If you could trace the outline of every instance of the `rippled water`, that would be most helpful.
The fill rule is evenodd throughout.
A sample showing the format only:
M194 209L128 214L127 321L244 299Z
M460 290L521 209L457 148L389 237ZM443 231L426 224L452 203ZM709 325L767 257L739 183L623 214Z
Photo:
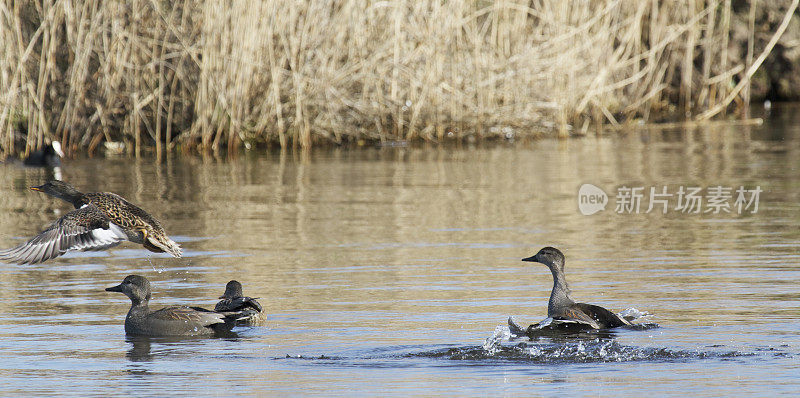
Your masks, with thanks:
M75 253L38 265L0 264L0 390L6 395L67 393L73 395L234 395L238 394L399 395L640 395L644 392L696 396L794 394L800 386L800 126L796 108L778 109L765 125L756 127L715 126L681 131L633 131L612 136L458 148L399 148L315 151L311 153L250 153L235 159L172 158L158 164L124 158L67 160L63 178L86 191L113 190L155 214L185 250L182 260L152 254L129 242L100 253ZM124 296L103 291L133 272L150 278L154 288L153 307L183 303L212 307L228 279L239 279L248 295L260 297L270 316L265 327L237 328L238 337L221 339L138 339L125 337L122 324L130 302ZM576 299L620 311L630 307L653 314L645 320L660 327L563 337L513 338L505 324L510 315L524 326L544 319L552 280L545 266L519 261L547 244L561 248L567 255L567 276ZM757 214L614 213L618 187L719 186L763 188ZM0 247L10 247L33 235L69 207L26 188L44 182L47 172L0 163ZM598 186L610 195L607 210L587 217L578 212L577 190L584 182Z

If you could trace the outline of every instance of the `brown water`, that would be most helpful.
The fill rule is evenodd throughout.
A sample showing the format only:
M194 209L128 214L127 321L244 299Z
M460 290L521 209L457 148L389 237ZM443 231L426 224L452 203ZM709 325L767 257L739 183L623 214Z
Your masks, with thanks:
M778 109L763 127L720 126L682 131L629 132L607 137L443 149L407 148L315 151L311 154L248 154L232 160L174 158L155 165L151 160L111 159L66 160L63 178L86 191L111 190L153 212L185 249L182 260L153 255L130 242L99 253L73 253L40 265L0 264L0 390L3 394L156 395L320 394L327 395L638 395L648 391L662 395L760 395L796 392L800 386L800 126L796 108ZM129 303L124 296L103 291L133 272L148 277L154 286L153 306L192 304L212 307L228 279L242 280L247 295L259 297L270 315L265 327L237 328L237 339L126 339L122 325ZM552 280L545 266L518 261L548 244L562 249L567 255L567 275L575 298L619 311L631 307L654 314L645 320L661 327L573 339L508 339L506 322L510 315L525 325L544 319ZM615 199L619 186L668 188L674 194L680 186L717 186L761 188L758 213L687 214L671 209L666 213L616 214ZM26 189L47 179L46 171L0 163L0 248L14 246L69 209L64 203ZM578 188L585 183L596 185L610 195L606 210L587 217L578 211Z

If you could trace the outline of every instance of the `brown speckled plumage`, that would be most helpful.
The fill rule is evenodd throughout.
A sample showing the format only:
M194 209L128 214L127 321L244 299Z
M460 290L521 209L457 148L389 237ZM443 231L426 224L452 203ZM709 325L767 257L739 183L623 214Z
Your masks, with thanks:
M0 260L22 263L39 263L59 256L70 250L100 250L115 246L124 240L142 244L147 249L154 252L166 252L175 257L181 257L181 247L169 238L159 222L146 212L115 193L81 193L70 185L61 181L51 181L41 186L30 188L72 203L76 209L63 216L38 235L26 243L11 249L0 251Z
M179 246L169 238L159 222L145 211L127 201L119 195L112 193L88 193L83 196L88 203L98 208L109 221L122 228L131 242L143 244L148 250L155 252L167 252L176 257L181 257L181 251ZM149 239L144 239L143 230Z

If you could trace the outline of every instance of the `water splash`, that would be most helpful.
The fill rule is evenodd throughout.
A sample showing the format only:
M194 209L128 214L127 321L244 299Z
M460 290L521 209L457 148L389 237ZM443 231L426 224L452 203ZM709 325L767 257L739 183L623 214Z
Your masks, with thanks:
M623 345L615 341L598 338L594 340L582 340L562 342L538 343L519 343L515 345L506 345L493 340L491 346L449 348L409 355L416 357L444 358L451 360L465 360L491 363L495 361L543 364L562 363L584 363L629 362L647 361L654 362L669 362L695 359L730 358L752 356L756 354L740 352L735 350L727 351L677 350L662 347L636 347Z
M558 363L630 362L642 361L669 362L695 359L732 358L757 355L735 350L725 350L723 346L712 349L673 349L665 347L639 347L624 345L616 341L614 333L590 333L566 335L560 334L522 341L506 326L497 326L492 335L485 340L482 346L460 347L440 349L408 355L418 357L443 358L453 360L467 360L491 363L495 361L545 364ZM550 325L546 320L541 323Z
M483 346L483 350L492 355L502 349L502 342L510 340L512 336L510 331L508 327L502 326L497 326L492 336L488 337L484 342Z
M152 259L150 255L148 253L145 258L151 266L154 271L160 274L161 272L162 274L165 270L165 268L161 267L157 269L152 261Z
M643 318L652 316L653 315L646 311L641 311L633 307L624 310L618 313L618 317L619 316L631 322L638 320Z

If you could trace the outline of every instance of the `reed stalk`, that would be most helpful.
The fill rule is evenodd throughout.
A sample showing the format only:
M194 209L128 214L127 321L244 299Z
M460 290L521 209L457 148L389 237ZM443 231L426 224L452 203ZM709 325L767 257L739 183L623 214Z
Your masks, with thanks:
M261 143L307 147L320 143L408 140L445 141L449 139L585 133L589 126L622 125L640 120L705 119L728 110L739 97L747 104L749 80L775 42L763 46L751 38L749 56L736 60L728 50L736 22L730 0L611 0L579 1L467 0L372 1L368 0L280 1L133 0L128 2L89 0L3 0L0 4L0 152L18 155L58 138L68 151L95 150L104 141L125 142L132 154L152 146L158 155L178 147L208 151ZM794 0L783 9L789 19L797 6ZM777 40L786 28L783 24L770 36ZM752 35L756 28L750 13L747 28Z

